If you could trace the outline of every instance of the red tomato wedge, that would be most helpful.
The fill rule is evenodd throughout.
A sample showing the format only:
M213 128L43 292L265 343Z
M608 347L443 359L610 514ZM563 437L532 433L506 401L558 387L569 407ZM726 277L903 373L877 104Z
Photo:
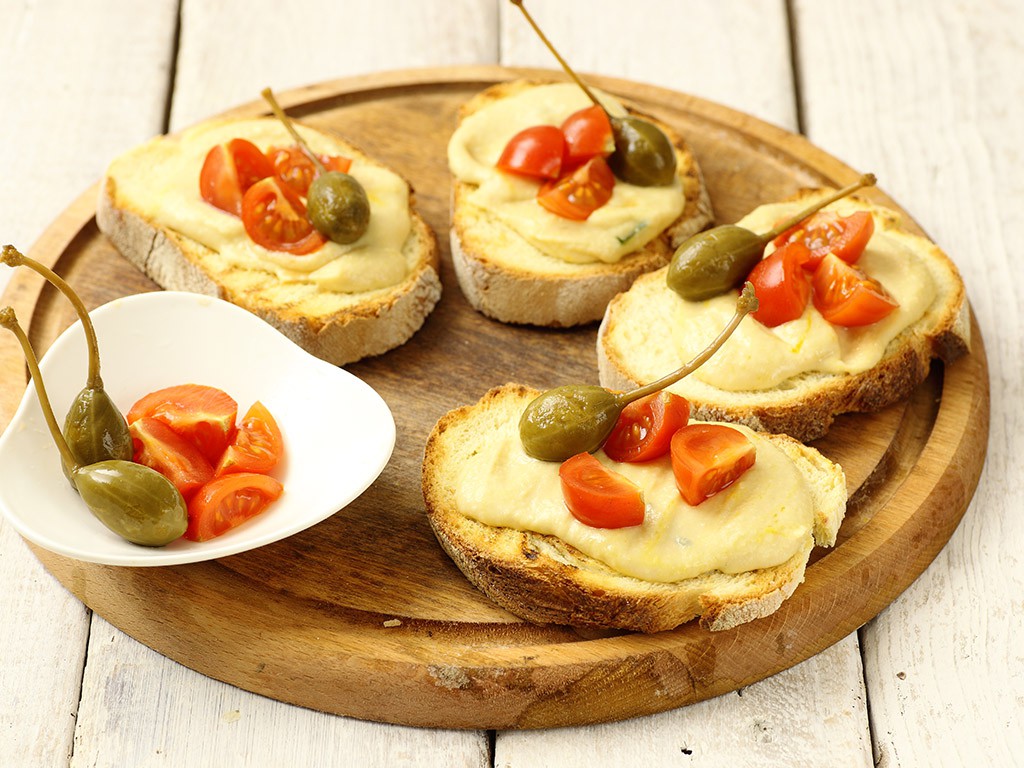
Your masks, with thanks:
M560 175L565 151L565 139L560 128L550 125L540 125L524 129L511 138L503 151L497 163L499 170L541 179L547 178L554 179Z
M266 154L275 175L302 197L307 196L309 187L318 172L314 162L296 145L285 147L271 147ZM328 171L348 172L352 163L351 159L339 156L318 155L318 158Z
M675 431L686 425L689 419L690 405L685 398L666 391L660 391L628 404L623 409L617 422L603 446L604 452L615 461L626 462L645 462L662 456L669 452L671 438Z
M810 281L803 267L809 257L809 248L801 241L796 241L782 246L760 261L749 273L748 279L753 285L760 307L750 315L767 327L774 327L800 317L808 303L811 291Z
M278 481L267 475L255 473L232 473L213 479L201 487L188 502L188 526L183 537L193 541L205 541L220 535L248 520L265 510L267 506L280 497L283 487Z
M186 440L195 445L212 465L216 465L225 449L234 437L237 414L237 403L222 390L205 385L185 384L162 389L145 396L133 405L126 416L129 426L142 417L150 417L160 420Z
M814 305L826 320L835 325L846 327L856 327L872 324L886 317L899 306L898 302L888 293L880 283L855 267L846 263L834 255L830 254L824 258L812 277L813 297Z
M564 218L577 221L584 221L596 210L611 200L615 184L615 177L603 157L598 156L591 159L570 174L556 181L543 184L537 196L537 202L548 211Z
M241 216L243 194L256 182L273 174L274 170L269 160L256 146L247 140L237 138L209 149L200 173L200 192L203 199L218 208L236 216Z
M620 474L608 469L589 453L580 453L561 463L559 473L564 500L570 512L577 520L589 526L601 528L618 528L639 525L644 521L645 506L642 491L638 486Z
M858 211L848 216L843 216L831 211L819 211L786 232L778 236L773 242L777 247L799 240L807 246L810 252L810 258L805 266L810 269L816 268L826 254L831 252L847 263L853 264L860 258L874 231L874 220L868 211Z
M283 454L284 447L282 435L276 421L263 404L257 401L248 410L238 427L234 439L222 455L215 471L216 476L237 472L249 472L268 473L276 466Z
M689 424L675 433L671 441L671 462L677 486L684 501L692 506L696 506L733 483L756 462L756 448L746 435L724 424Z
M287 252L297 255L307 254L318 249L326 242L326 238L314 228L308 217L305 204L296 192L276 177L262 179L247 190L242 201L242 220L247 234L254 242L270 250Z
M571 114L563 123L561 128L565 141L565 154L563 162L565 169L574 169L596 155L606 157L614 151L614 142L611 124L606 112L600 106L594 105Z
M133 421L129 427L134 449L133 460L155 470L169 479L186 499L198 488L213 478L214 471L210 463L195 446L158 419L144 416Z

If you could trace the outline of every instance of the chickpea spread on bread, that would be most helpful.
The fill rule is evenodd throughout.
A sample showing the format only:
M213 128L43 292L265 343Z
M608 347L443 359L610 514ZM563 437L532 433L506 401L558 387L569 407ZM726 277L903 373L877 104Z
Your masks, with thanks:
M587 96L573 83L555 83L535 86L490 103L462 119L448 145L449 167L457 180L476 186L466 201L503 222L542 253L570 263L614 263L656 237L682 213L686 202L679 179L668 185L643 187L616 180L610 200L596 210L583 222L567 219L550 212L537 203L538 182L499 170L495 166L506 144L519 130L538 125L559 125L571 114L590 105ZM613 114L625 114L624 108L612 98L602 94L602 100Z

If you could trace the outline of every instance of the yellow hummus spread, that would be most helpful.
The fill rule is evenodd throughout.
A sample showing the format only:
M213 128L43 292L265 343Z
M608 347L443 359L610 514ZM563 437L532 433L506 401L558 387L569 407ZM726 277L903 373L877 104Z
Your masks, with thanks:
M465 199L465 203L502 222L544 255L572 264L615 263L627 254L642 247L660 233L682 213L685 201L680 180L663 187L638 187L617 179L611 200L593 212L586 221L573 221L549 212L536 202L539 182L500 171L496 164L505 146L514 135L529 127L545 124L559 126L571 114L592 104L578 86L567 83L534 86L509 97L492 102L463 119L448 143L448 165L455 178L474 187ZM610 96L597 92L597 96L612 114L625 114L624 108Z
M522 448L516 420L508 420L497 428L482 448L460 465L455 500L460 513L485 524L553 535L622 574L650 581L670 583L714 571L733 574L784 563L804 547L812 535L814 509L807 482L786 455L769 441L742 426L732 426L750 437L756 446L757 462L731 485L695 508L686 503L677 490L669 456L644 463L614 463L600 450L595 457L642 487L646 504L645 521L639 526L615 529L594 528L577 521L564 505L557 464L530 458Z
M368 230L359 240L345 246L330 241L306 256L264 249L247 237L241 220L205 202L199 194L199 175L206 155L213 146L237 137L247 139L264 151L273 146L289 146L296 143L277 119L266 119L211 121L186 130L178 136L158 137L122 155L111 164L108 174L117 184L118 194L130 200L137 212L160 226L181 234L220 254L226 263L239 268L273 272L281 282L314 283L320 290L342 293L361 293L401 283L412 267L402 249L411 231L408 184L398 175L357 154L349 171L365 188L370 202L371 214ZM317 134L296 126L313 151L319 154L342 154L337 145Z

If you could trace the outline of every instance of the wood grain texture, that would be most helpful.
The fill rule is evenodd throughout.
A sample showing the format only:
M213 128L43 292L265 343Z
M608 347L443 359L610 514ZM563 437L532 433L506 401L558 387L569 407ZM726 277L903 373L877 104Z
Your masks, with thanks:
M1024 525L1022 488L1024 345L1020 332L1024 265L1013 251L1016 235L1024 224L1024 192L1020 185L1020 138L1024 129L1024 91L1018 30L1024 26L1024 5L1010 2L955 2L920 3L913 11L882 2L824 7L818 2L798 2L800 67L809 137L862 167L884 169L882 184L900 199L914 200L912 211L960 266L988 347L994 393L987 463L973 502L945 550L905 594L862 631L876 758L880 766L1015 765L1024 751L1024 661L1019 632L1024 623ZM845 119L835 120L837 104L843 104Z
M776 615L730 632L710 636L692 624L662 635L593 637L565 628L524 626L480 597L445 558L425 525L418 485L422 441L435 420L448 409L472 400L493 383L512 379L540 387L593 378L593 328L556 332L500 326L470 310L458 292L450 290L415 340L393 353L349 367L379 390L395 413L400 437L392 462L373 488L338 516L281 543L212 563L153 570L90 566L38 551L39 558L81 599L130 635L187 666L267 696L329 711L401 723L465 728L550 726L618 719L680 706L744 686L800 661L845 637L895 597L946 541L974 490L985 431L964 430L988 421L986 360L979 335L975 353L944 372L940 368L909 402L875 415L848 417L818 446L845 467L859 496L855 530L842 532L840 545L808 568L807 581ZM429 223L443 231L447 214L447 178L442 153L455 110L468 95L499 79L532 72L460 68L413 74L412 84L396 75L338 81L285 96L295 115L321 127L336 127L407 174ZM733 221L757 202L782 196L807 183L844 183L856 173L796 136L716 105L646 85L599 77L595 82L661 116L688 135L703 166L720 220ZM54 238L69 243L48 258L95 303L148 286L95 232L87 210L78 210L54 226ZM39 293L33 330L41 349L71 320ZM414 147L376 130L378 126L413 121L423 129ZM258 595L260 599L239 604L239 593ZM219 640L228 633L234 642L230 652Z
M109 55L110 20L123 17L136 5L129 0L95 0L84 14L80 3L56 0L46 3L0 3L0 93L5 104L0 159L4 180L0 187L0 243L15 243L25 250L103 170L109 156L157 131L165 93L152 85L171 65L172 41L164 32L172 28L177 3L165 0L147 3L147 11L121 43L118 60ZM91 612L46 571L4 519L0 519L0 580L6 586L0 608L0 766L66 766L72 753ZM0 266L0 291L13 272ZM8 370L21 373L24 364L16 360ZM124 114L123 119L111 119L111 114Z

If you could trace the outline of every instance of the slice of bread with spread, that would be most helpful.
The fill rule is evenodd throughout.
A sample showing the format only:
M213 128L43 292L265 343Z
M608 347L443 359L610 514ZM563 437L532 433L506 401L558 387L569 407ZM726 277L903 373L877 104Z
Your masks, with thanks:
M570 221L547 211L534 201L539 183L494 168L506 144L519 131L539 124L558 125L575 111L591 105L584 93L574 84L520 80L494 85L470 99L460 110L458 126L449 142L448 155L452 179L450 232L452 256L461 289L473 308L501 322L563 327L599 320L608 301L640 275L667 264L676 244L708 225L712 218L711 205L697 161L683 137L664 124L645 116L660 127L676 149L677 182L669 187L639 187L616 180L612 200L584 221ZM599 95L612 114L640 114L603 93Z
M370 221L365 234L349 246L329 241L315 251L300 256L264 248L249 239L240 219L206 202L200 194L200 172L210 148L242 137L263 150L296 145L280 121L272 118L210 120L174 135L160 136L121 155L111 163L101 185L97 213L97 225L121 253L161 287L217 296L255 313L311 353L338 366L385 352L404 343L418 330L439 300L441 289L437 237L415 209L412 190L402 177L337 135L299 125L300 133L315 154L343 157L353 161L348 172L365 186L370 204Z
M904 228L898 213L859 197L847 197L825 208L844 216L868 210L875 229L856 267L875 279L899 302L899 307L883 320L859 328L843 328L827 323L811 302L799 318L770 329L749 316L711 361L698 371L668 389L690 400L694 418L740 423L757 430L787 434L805 442L824 436L839 413L875 411L905 398L928 375L933 358L950 363L970 348L970 316L963 283L952 261L931 241ZM735 292L703 301L685 301L667 286L665 269L642 277L609 304L598 333L597 350L601 385L624 390L657 379L660 374L681 364L711 336L735 304ZM765 232L827 194L827 190L804 190L788 201L761 206L737 223L755 232Z
M685 503L676 489L668 456L645 463L613 465L645 490L646 515L642 525L617 529L592 528L576 520L566 508L559 487L559 463L529 458L520 446L518 426L521 413L540 392L512 383L487 392L478 403L453 410L439 420L426 443L422 482L428 519L441 545L470 581L499 606L530 622L655 632L673 628L696 617L709 630L723 630L773 613L801 582L813 545L833 546L845 512L847 493L843 470L816 451L785 436L759 434L735 427L750 435L758 450L755 464L733 484L694 508ZM611 461L599 450L599 460Z

